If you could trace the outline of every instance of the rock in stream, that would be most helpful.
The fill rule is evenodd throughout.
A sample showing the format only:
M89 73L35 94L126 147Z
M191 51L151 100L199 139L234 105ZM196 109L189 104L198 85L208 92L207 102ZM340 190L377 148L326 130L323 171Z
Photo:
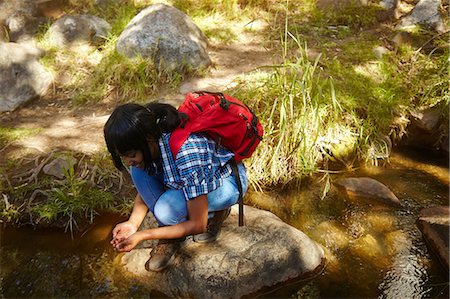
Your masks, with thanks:
M450 217L450 206L435 206L428 208L422 209L417 220L417 225L421 231L424 238L428 246L436 255L441 263L448 272L449 270L449 254L450 250L449 243Z
M144 265L148 258L151 248L136 249L124 255L122 261L125 268L139 280L147 284L153 289L163 293L170 297L209 298L239 298L246 295L256 294L260 291L270 289L289 280L311 278L321 272L324 262L324 252L320 246L300 231L285 223L272 213L245 206L245 226L238 227L238 210L236 204L232 209L231 215L225 222L221 235L217 241L209 244L198 244L189 239L168 268L161 272L146 272Z
M368 200L375 203L380 203L388 205L397 207L401 206L399 199L395 195L392 191L383 184L374 179L367 177L361 177L359 178L345 178L336 180L333 184L340 191L345 193L349 198L354 199L360 199Z

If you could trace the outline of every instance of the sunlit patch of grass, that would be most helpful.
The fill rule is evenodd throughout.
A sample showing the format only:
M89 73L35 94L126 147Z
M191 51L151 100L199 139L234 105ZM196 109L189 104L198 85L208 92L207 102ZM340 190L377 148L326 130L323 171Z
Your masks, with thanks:
M215 14L194 18L194 22L202 29L202 31L208 39L210 43L215 44L221 43L228 44L238 39L237 32L231 27L235 25L228 23L229 22L220 12ZM226 22L229 24L227 26L223 26L224 22Z
M242 79L243 83L234 91L237 96L243 99L256 99L247 102L257 113L265 129L264 139L253 156L248 166L252 182L261 186L284 185L298 181L304 176L316 172L320 163L332 156L339 159L353 151L360 137L357 128L358 123L351 111L345 111L336 95L332 82L328 79L322 77L321 71L318 65L320 57L313 63L308 60L306 52L297 37L288 32L285 36L287 46L289 41L294 41L298 48L297 56L290 56L286 45L283 51L284 62L280 65L275 65L272 71L265 75L261 73L257 81L251 82L248 77Z
M163 77L151 60L140 57L128 58L115 51L115 42L111 41L103 51L102 58L96 67L89 73L85 74L78 80L71 84L70 88L72 92L74 101L78 104L88 102L98 102L106 98L113 93L118 99L129 100L131 99L136 102L141 102L148 101L148 97L155 93L157 89L164 81L168 77ZM180 82L177 77L173 82Z
M342 6L337 9L330 9L321 13L321 17L330 25L344 26L348 26L353 29L367 28L374 25L377 21L376 13L382 9L379 5L369 5L365 6L361 5L360 1L355 0L350 2L347 4Z
M39 134L40 133L42 129L19 128L0 127L0 149L1 149L8 144L15 141L35 135Z
M56 92L64 94L76 104L108 100L111 95L116 101L131 100L138 102L144 102L155 93L157 89L163 85L174 87L178 85L184 75L176 72L159 71L157 66L151 60L140 57L132 58L125 57L116 52L115 45L118 37L130 20L143 8L144 4L135 5L130 3L112 3L106 6L93 5L92 1L81 1L77 3L71 3L69 10L79 12L91 13L106 19L112 26L110 34L106 39L103 45L97 48L90 45L82 45L75 48L67 48L63 49L57 48L50 43L46 32L49 26L43 27L38 39L39 44L47 52L41 61L53 74L56 79Z
M2 193L2 198L0 198L0 223L15 223L19 220L20 216L20 209L21 207L15 204L10 203L7 196L3 194Z
M398 78L404 85L407 92L407 96L411 103L418 106L426 106L433 105L442 101L449 103L450 99L450 91L448 87L449 69L448 64L449 50L447 46L442 47L437 40L435 48L428 53L424 53L421 49L413 49L408 46L401 47L397 55L392 58L392 62L398 66L397 73Z

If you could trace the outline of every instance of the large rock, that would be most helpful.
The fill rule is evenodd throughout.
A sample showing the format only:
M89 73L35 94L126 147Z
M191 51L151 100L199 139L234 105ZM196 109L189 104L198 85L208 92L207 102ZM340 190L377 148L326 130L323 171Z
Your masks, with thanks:
M206 38L200 30L190 19L187 15L175 8L164 4L155 4L146 8L133 18L119 37L116 47L118 52L128 57L140 56L153 59L158 67L164 70L175 70L179 71L200 69L208 66L211 62L206 50L207 46L207 42Z
M65 15L52 24L48 31L48 41L55 46L64 47L76 46L82 44L86 44L99 45L104 42L105 39L108 35L111 28L110 24L104 20L96 16L90 15Z
M37 60L40 54L38 49L30 43L26 44L20 44L0 42L0 112L8 111L12 111L20 105L38 96L42 95L46 92L52 81L52 75L44 69L44 68Z
M345 178L336 180L333 184L340 191L345 193L350 199L362 199L370 201L376 203L380 203L388 205L397 207L401 205L399 200L392 191L383 184L374 179L367 177L361 177L359 178Z
M46 24L46 19L40 10L42 4L52 2L52 0L41 0L37 1L33 0L10 0L6 1L0 1L0 24L1 36L5 31L7 34L7 38L0 37L4 41L21 42L33 38L38 31L40 25Z
M412 26L419 25L430 28L439 30L440 27L443 26L441 18L439 11L441 3L441 0L420 0L409 15L403 18L399 25L400 28L407 28Z
M30 39L38 32L39 26L45 24L45 18L39 18L31 14L21 11L17 11L10 16L6 21L7 28L9 29L9 33L10 41L17 42Z
M150 288L163 293L170 297L211 298L239 298L293 279L310 278L318 274L323 269L324 255L322 248L300 231L284 223L272 213L245 206L245 226L239 228L237 217L237 207L233 206L230 217L225 221L220 238L215 242L207 244L198 244L189 239L174 260L172 265L162 272L147 272L143 267L149 256L151 248L136 249L124 255L122 261L126 269L134 274L135 278L147 284Z
M417 225L420 229L425 240L430 249L436 254L439 260L447 271L449 271L449 254L450 250L449 243L450 217L450 206L436 206L433 207L422 209L417 220Z

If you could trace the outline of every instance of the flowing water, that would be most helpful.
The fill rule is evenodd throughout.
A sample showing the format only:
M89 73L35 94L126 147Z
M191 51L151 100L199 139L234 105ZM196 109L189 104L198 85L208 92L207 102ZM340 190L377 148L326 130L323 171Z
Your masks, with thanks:
M324 247L328 264L321 275L309 281L286 285L261 296L268 297L322 298L448 298L449 286L448 274L428 250L415 223L420 208L436 205L449 205L449 182L448 159L427 156L426 160L421 160L421 153L404 151L393 154L388 165L381 167L365 167L352 172L331 175L331 180L340 177L369 176L383 183L393 191L402 203L402 207L397 209L362 203L349 202L333 189L322 199L324 183L304 183L300 191L292 191L257 197L254 204L272 211L289 224L301 230ZM1 274L0 297L26 298L31 297L67 297L150 298L165 296L151 290L151 286L143 285L127 276L119 264L119 257L109 246L110 232L115 223L124 220L112 215L104 215L86 232L74 236L53 230L35 230L31 228L1 229Z

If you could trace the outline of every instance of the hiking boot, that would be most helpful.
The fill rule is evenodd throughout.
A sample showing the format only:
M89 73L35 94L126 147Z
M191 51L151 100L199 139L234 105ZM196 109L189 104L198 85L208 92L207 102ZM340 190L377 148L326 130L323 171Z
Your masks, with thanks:
M214 216L210 219L208 220L207 231L204 233L198 234L193 236L193 240L198 243L207 243L212 242L216 240L221 230L222 225L229 215L231 211L231 207L226 209L214 212Z
M159 240L156 246L150 253L150 257L145 264L145 269L148 271L154 271L156 272L161 271L167 267L171 263L179 249L181 248L181 245L185 238L178 239L163 239Z

